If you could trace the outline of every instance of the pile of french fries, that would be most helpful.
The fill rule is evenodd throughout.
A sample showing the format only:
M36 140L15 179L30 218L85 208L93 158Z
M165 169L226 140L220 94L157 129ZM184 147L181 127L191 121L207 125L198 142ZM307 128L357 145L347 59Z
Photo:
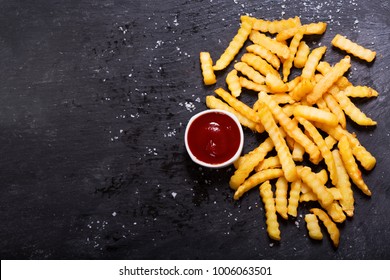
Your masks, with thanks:
M318 241L323 238L319 221L326 227L335 248L339 245L340 234L337 224L354 215L354 200L351 182L367 196L371 196L371 191L363 180L359 167L368 170L374 169L376 158L362 146L356 136L346 129L346 115L352 121L361 126L373 126L377 123L364 113L349 99L359 97L375 97L379 93L368 86L354 86L344 74L351 68L351 59L348 54L333 66L322 60L328 47L322 46L312 49L303 39L309 35L322 35L326 30L327 24L323 22L302 24L299 17L270 21L243 15L241 19L241 26L225 51L214 64L209 52L200 52L200 60L204 84L209 85L215 84L217 80L215 73L228 67L248 40L252 42L238 61L234 62L234 69L226 75L227 90L220 88L215 90L217 97L210 95L206 97L206 104L209 108L226 110L236 115L242 125L258 133L267 133L268 137L255 149L239 158L235 163L235 171L230 180L230 187L235 191L233 199L237 200L250 190L259 185L260 196L264 204L268 236L274 240L281 240L278 219L278 215L282 218L297 217L299 202L318 201L319 207L310 209L305 218L309 236ZM332 39L332 45L360 59L370 62L374 60L376 53L359 45L338 34ZM257 100L252 107L239 100L243 88L259 93ZM301 69L300 75L292 79L289 78L292 68ZM316 173L312 168L322 162L325 168ZM277 156L268 155L275 149ZM309 160L303 160L306 153ZM270 181L275 182L273 188Z

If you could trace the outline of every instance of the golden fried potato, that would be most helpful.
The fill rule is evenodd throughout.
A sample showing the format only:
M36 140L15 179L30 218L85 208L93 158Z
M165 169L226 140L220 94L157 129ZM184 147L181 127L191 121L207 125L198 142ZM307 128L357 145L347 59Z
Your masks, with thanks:
M269 181L265 181L259 188L261 197L264 205L265 211L267 230L268 234L271 239L277 240L277 241L281 239L280 236L279 224L277 220L276 210L275 205L275 203L272 190L271 191L271 186Z
M353 55L368 62L372 62L375 58L376 54L376 52L370 50L358 44L353 42L345 37L339 34L337 34L333 39L331 43L332 43L332 45Z

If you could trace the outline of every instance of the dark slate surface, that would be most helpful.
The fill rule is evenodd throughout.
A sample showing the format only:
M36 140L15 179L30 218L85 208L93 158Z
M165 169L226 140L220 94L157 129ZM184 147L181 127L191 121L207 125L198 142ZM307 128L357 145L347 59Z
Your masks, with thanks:
M390 10L388 1L339 0L267 1L220 0L176 1L119 1L2 0L0 4L0 193L0 252L2 259L296 259L386 259L390 258L389 161L390 118L389 107L389 50ZM381 93L378 98L357 103L360 108L379 122L377 128L369 129L350 126L362 142L378 159L374 171L362 174L374 193L370 199L355 190L356 215L341 225L341 246L336 251L326 236L322 242L313 242L308 238L303 217L281 223L282 241L276 244L267 238L263 208L256 191L252 191L238 202L232 200L233 193L227 185L233 169L209 170L200 168L190 161L182 142L186 123L193 114L205 109L204 99L216 86L203 87L198 60L199 51L208 50L215 59L222 53L239 26L239 16L245 13L268 19L286 18L299 15L303 23L326 20L328 27L325 36L307 38L311 46L328 45L337 32L377 51L377 60L368 65L354 58L349 77L352 82L373 87ZM333 64L345 54L329 47L325 59ZM246 152L255 146L260 138L246 131ZM218 86L224 86L223 78L226 71L218 74ZM307 213L308 205L302 205L298 212L303 215Z

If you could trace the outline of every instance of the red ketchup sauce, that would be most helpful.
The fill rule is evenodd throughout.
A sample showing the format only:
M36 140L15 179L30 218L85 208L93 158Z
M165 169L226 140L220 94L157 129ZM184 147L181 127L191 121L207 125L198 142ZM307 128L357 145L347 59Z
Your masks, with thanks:
M188 130L188 136L187 138L189 147L194 156L199 160L211 164L219 164L228 160L234 156L239 148L240 142L240 132L236 122L227 115L219 112L212 112L201 115L193 121Z

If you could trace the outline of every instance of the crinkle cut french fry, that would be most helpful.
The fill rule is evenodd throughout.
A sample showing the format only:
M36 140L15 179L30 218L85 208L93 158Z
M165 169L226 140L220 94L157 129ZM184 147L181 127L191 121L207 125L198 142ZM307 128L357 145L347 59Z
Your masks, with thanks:
M339 141L338 146L341 157L348 174L357 187L365 194L368 196L371 196L371 192L368 187L365 183L362 177L362 175L354 158L347 136L343 136Z
M290 49L290 55L283 63L283 81L286 82L288 81L288 77L290 74L293 63L299 44L303 37L304 33L306 29L305 27L300 27L294 36L290 44L289 51Z
M256 172L267 169L276 168L281 168L281 164L278 156L274 156L266 158L257 165L255 169Z
M318 63L317 67L317 71L324 75L331 71L332 69L332 68L329 63L325 61L322 61ZM352 86L352 84L345 76L341 76L336 82L335 85L341 89L343 90L344 89L349 86Z
M234 97L236 97L240 96L241 92L241 87L238 75L237 70L233 69L234 70L230 71L226 77L226 82L231 93Z
M249 36L249 38L252 42L261 46L262 46L278 56L279 57L283 59L287 59L290 55L290 51L288 47L285 45L257 31L252 31Z
M237 169L234 174L231 178L229 183L231 188L235 190L240 186L254 169L265 157L274 147L274 144L271 138L267 138L264 142L262 142L259 146L249 153L239 159L239 164L235 164Z
M220 109L231 112L232 113L237 117L240 123L244 126L249 128L253 131L257 131L258 125L259 124L252 121L247 118L230 106L219 99L215 97L210 95L211 96L206 96L206 106L211 109Z
M300 83L302 79L301 80L301 76L298 76L296 77L292 80L286 83L288 87L288 92L290 92L295 89L296 86Z
M297 210L299 202L300 193L301 189L301 180L296 180L291 183L291 185L288 202L288 214L294 217L297 217Z
M376 52L370 50L358 44L353 42L345 37L339 34L337 34L333 39L331 43L332 43L332 45L353 55L368 62L372 62L375 58L376 54Z
M288 219L287 210L287 203L288 203L287 199L288 193L287 195L288 188L288 184L287 180L283 177L279 177L277 181L276 180L275 200L276 211L280 214L282 218L287 219Z
M269 95L264 92L259 92L259 99L263 101L268 107L274 116L279 122L279 123L285 130L287 134L291 137L297 142L302 145L310 156L311 162L318 163L320 156L320 152L318 148L300 129L295 122L288 117L281 108Z
M246 48L247 51L255 54L261 57L267 61L269 63L277 70L280 68L280 61L278 57L270 51L262 46L256 44L252 44Z
M335 222L339 223L343 223L346 219L346 217L341 207L337 201L335 200L331 205L324 207L328 214L332 219ZM332 195L334 194L331 191Z
M303 68L307 62L308 56L310 53L310 48L306 43L305 41L301 41L298 47L298 49L296 55L294 59L294 66L297 68Z
M323 235L321 231L317 217L313 214L306 214L305 216L305 220L307 228L309 235L309 237L315 240L321 240L323 239Z
M349 69L351 65L350 62L350 58L351 57L347 56L346 57L342 59L333 67L331 71L326 74L325 75L314 87L312 92L307 95L306 98L307 102L311 105L315 103L339 78L343 76L345 72Z
M341 137L347 136L351 146L353 154L359 162L360 162L364 169L368 170L372 170L376 164L376 159L370 152L366 150L364 146L361 145L358 139L340 126L332 127L320 123L316 123L316 126L333 137L340 142Z
M256 55L252 53L246 53L241 57L241 61L242 61L246 63L253 68L258 71L263 75L265 76L269 73L270 73L276 76L279 76L279 73L266 61L259 56Z
M314 82L310 79L302 79L296 87L289 93L292 97L294 100L299 101L309 93L311 92L314 86Z
M213 67L214 71L219 70L225 69L238 53L241 48L242 48L250 33L252 29L252 27L251 22L247 21L242 21L241 27L239 29L237 33L232 40L227 48L221 56L216 62L216 63Z
M272 95L272 97L276 103L281 104L291 104L295 103L295 101L289 94L285 93L276 93Z
M262 19L259 19L247 16L242 16L241 18L252 21L252 25L254 30L256 30L260 31L264 33L268 33L267 32L272 34L277 33L283 30L292 28L301 25L300 19L301 18L297 17L286 19L270 21Z
M318 35L323 34L326 30L326 26L328 25L324 22L316 22L318 23L313 23L307 24L300 26L287 29L280 31L276 37L276 40L281 42L289 39L295 35L295 34L298 30L298 28L304 27L305 29L305 35Z
M244 88L254 91L258 92L263 91L269 92L270 90L267 86L263 84L259 84L245 78L240 76L239 79L241 87Z
M238 71L239 71L244 75L246 76L254 82L260 84L264 84L265 82L265 77L262 75L260 73L244 62L237 62L236 64L235 62L234 68Z
M332 94L338 102L345 113L347 115L356 123L363 126L370 126L375 125L378 123L377 122L368 117L358 108L355 105L344 93L345 92L332 92Z
M330 150L332 150L334 145L337 143L337 140L330 135L328 135L328 136L324 138L326 144Z
M228 92L221 88L215 89L215 93L219 96L232 107L246 117L252 121L256 123L260 123L260 119L257 113L254 111L248 106L234 97ZM260 131L265 131L261 129L263 127L259 127L258 130L260 129Z
M336 166L338 175L338 181L336 185L336 188L340 191L341 195L341 197L339 200L341 206L343 210L347 215L347 216L352 217L354 213L354 199L350 181L349 176L342 161L339 151L339 150L336 149L332 151L332 152Z
M309 167L304 167L300 169L298 169L299 176L300 174L301 179L306 185L310 187L313 192L317 195L319 201L323 207L326 207L330 205L334 200L332 194L328 192L326 187L321 182L317 177L311 170Z
M266 181L261 185L259 189L262 200L264 205L265 211L267 230L268 234L271 239L279 241L281 239L280 236L279 224L277 220L276 210L274 196L273 198L273 193L271 189L271 185L269 181Z
M211 85L216 83L216 77L214 73L212 64L213 64L211 57L209 52L201 52L200 55L200 61L204 83L206 85Z
M319 148L327 166L329 171L331 180L333 185L336 185L337 181L337 172L335 163L331 152L321 135L315 127L315 126L305 119L298 116L298 120L310 134L312 138Z
M314 208L310 209L310 212L316 215L323 223L326 228L335 247L338 247L339 243L340 235L340 233L336 225L324 211L318 208Z
M292 154L292 157L294 161L299 161L299 162L303 161L303 156L305 151L303 147L299 143L295 142L294 143Z
M302 105L298 105L296 106L295 106L293 114L296 116L302 117L308 120L323 123L330 126L337 126L338 122L337 116L332 113L313 107Z
M346 128L346 118L344 112L337 101L331 94L327 93L326 92L323 96L324 101L326 102L327 106L330 110L337 118L338 122L341 126L342 128Z
M244 77L240 76L239 78L240 82L242 88L245 88L254 91L258 92L260 91L264 91L268 92L271 90L264 84L260 84L256 83L251 80L247 79Z
M238 200L242 195L256 186L268 180L270 180L278 178L282 176L283 176L283 170L281 169L267 169L256 173L244 181L244 183L239 186L235 192L234 197L235 200Z
M268 86L272 93L282 93L286 91L287 91L288 87L279 77L271 73L269 73L266 75L266 79L265 81L267 86Z
M378 96L378 92L375 90L369 87L365 86L348 86L348 87L344 89L344 94L347 96L356 98L357 97L361 98L372 97L376 97Z
M310 53L307 59L307 61L302 71L301 75L303 79L309 79L313 77L314 77L315 71L319 62L326 51L326 46L322 46L315 49Z
M284 176L288 182L292 182L297 180L298 176L295 165L288 147L285 140L280 132L279 128L276 123L272 114L269 110L267 106L263 105L260 109L259 114L262 123L265 129L274 143L276 151L281 163L284 172Z

